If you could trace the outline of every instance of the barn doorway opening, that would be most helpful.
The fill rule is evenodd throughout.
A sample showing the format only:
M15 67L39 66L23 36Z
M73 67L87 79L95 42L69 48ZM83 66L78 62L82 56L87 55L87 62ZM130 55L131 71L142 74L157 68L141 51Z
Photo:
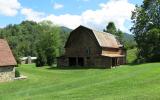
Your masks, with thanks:
M78 57L78 66L84 66L84 58L80 57Z
M69 66L76 66L76 57L69 57Z
M112 58L112 66L117 66L117 58Z

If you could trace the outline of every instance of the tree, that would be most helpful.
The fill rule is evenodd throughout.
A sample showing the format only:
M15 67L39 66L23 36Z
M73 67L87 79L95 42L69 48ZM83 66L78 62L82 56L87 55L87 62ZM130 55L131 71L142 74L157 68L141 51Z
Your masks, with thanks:
M160 61L160 27L160 0L144 0L143 4L140 6L136 6L136 8L133 12L132 14L132 18L131 18L134 25L133 26L131 29L133 33L135 36L135 40L136 40L139 53L138 54L139 61L144 62L151 62Z
M121 42L123 42L123 38L124 34L119 28L118 31L114 23L115 22L109 22L107 26L106 25L106 29L104 29L104 32L106 32L114 35L118 37L116 38Z
M45 51L40 48L42 47L37 47L37 55L36 66L39 67L43 66L47 64L47 59L45 55Z
M106 25L106 29L104 29L104 32L106 32L116 35L117 34L117 30L115 25L114 22L109 22L107 26Z
M123 40L124 36L124 34L119 28L117 32L116 33L116 34L118 37L120 42L123 43L124 43L124 38Z
M59 27L56 26L49 21L44 21L40 23L39 23L41 27L42 31L43 32L39 35L44 38L39 39L41 40L37 43L38 47L38 56L39 54L38 59L40 60L36 63L39 63L36 65L41 66L47 65L51 66L54 62L57 56L59 56L60 49L59 51L60 45L60 41L61 43L60 36L60 31ZM40 62L41 61L43 62Z

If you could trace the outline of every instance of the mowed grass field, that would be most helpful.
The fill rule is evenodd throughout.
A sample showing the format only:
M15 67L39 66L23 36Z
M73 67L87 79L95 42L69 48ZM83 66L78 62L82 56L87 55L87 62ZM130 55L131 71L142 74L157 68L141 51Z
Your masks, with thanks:
M156 100L154 99L160 100L160 63L148 63L150 64L132 65L124 65L117 68L109 69L65 69L59 69L46 67L40 68L36 68L35 65L21 65L18 69L20 70L21 74L25 75L29 78L25 80L17 80L12 82L4 83L0 83L0 100Z

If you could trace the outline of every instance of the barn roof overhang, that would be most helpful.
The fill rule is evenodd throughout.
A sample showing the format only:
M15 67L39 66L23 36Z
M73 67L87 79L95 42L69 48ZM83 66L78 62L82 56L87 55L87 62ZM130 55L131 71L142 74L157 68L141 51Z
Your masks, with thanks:
M115 54L101 54L101 56L114 58L115 57L125 57L125 55Z

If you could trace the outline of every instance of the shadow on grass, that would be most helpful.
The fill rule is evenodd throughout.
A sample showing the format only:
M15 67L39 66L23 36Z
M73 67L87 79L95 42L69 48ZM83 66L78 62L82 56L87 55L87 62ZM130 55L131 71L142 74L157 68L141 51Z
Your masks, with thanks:
M126 65L133 66L140 65L142 64L136 63L127 63Z
M112 67L107 67L109 68L105 67L101 67L95 66L90 67L82 66L77 66L63 67L59 67L53 66L46 69L53 70L80 70L93 69L112 69ZM138 63L132 62L134 63L128 63L123 66L125 66L126 65L132 67L139 65L145 64L147 63ZM113 68L117 68L116 67L118 68L120 66L116 66Z
M85 67L81 66L83 67L77 66L74 66L70 67L50 67L46 69L53 70L80 70L93 69L112 69L110 68L95 67Z

